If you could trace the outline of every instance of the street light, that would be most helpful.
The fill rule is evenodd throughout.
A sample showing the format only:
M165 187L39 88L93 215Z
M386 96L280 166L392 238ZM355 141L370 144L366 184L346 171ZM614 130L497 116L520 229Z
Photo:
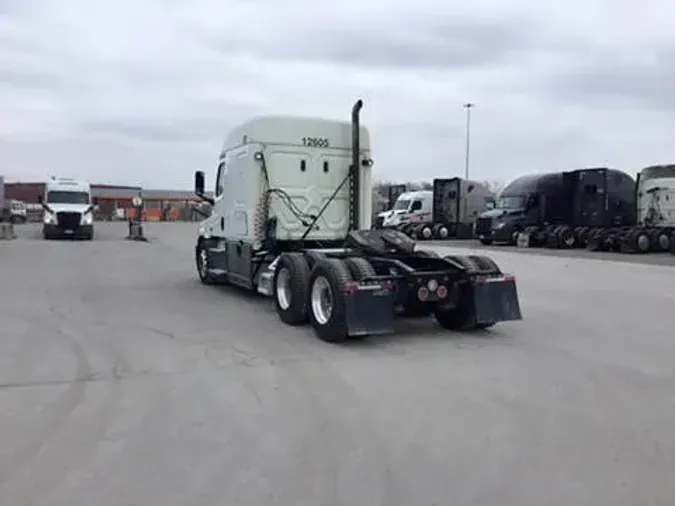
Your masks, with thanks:
M466 103L462 106L466 109L466 141L465 164L465 179L468 180L469 178L469 172L470 150L470 137L471 115L471 109L476 105L472 103Z

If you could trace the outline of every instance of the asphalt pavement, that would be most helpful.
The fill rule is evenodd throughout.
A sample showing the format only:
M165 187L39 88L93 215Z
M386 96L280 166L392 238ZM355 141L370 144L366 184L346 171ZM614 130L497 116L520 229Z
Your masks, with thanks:
M675 270L670 266L490 250L503 269L517 274L524 319L477 333L443 332L431 321L400 321L397 334L332 346L316 339L310 328L285 327L277 318L271 301L235 289L200 286L193 266L194 224L148 224L149 243L124 241L125 223L98 224L94 242L42 241L35 225L20 226L17 240L0 242L0 502L1 506L199 506L203 505L420 506L605 506L673 505L675 490ZM442 252L489 251L428 245Z

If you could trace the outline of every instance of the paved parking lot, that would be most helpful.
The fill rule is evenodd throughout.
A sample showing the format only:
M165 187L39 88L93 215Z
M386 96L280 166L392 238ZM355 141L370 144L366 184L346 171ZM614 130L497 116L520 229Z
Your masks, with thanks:
M146 228L150 243L127 242L125 224L99 224L94 242L43 242L35 226L21 226L18 240L0 243L0 504L9 506L334 505L402 505L599 506L673 505L675 485L675 269L665 266L498 251L491 256L517 276L525 320L501 325L488 332L470 334L441 332L431 321L401 322L398 334L335 346L318 341L310 329L283 327L269 301L233 289L201 287L193 270L193 224L150 224Z
M467 248L477 251L482 251L482 254L492 254L492 252L499 252L567 258L578 258L607 261L653 265L675 266L675 256L667 252L643 254L626 254L615 252L590 251L583 248L567 250L543 248L544 247L520 248L509 245L498 245L484 246L477 240L459 240L437 241L420 242L420 247L430 247L447 246Z

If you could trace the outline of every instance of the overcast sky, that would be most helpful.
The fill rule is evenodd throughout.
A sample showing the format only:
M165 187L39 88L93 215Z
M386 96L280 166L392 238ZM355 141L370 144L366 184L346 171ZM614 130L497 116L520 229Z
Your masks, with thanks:
M675 130L675 10L663 0L510 1L394 0L298 0L0 0L0 173L11 179L39 179L53 174L86 178L95 182L129 183L168 188L190 188L195 168L212 172L226 130L249 116L265 113L313 115L348 119L353 100L364 98L363 121L371 128L376 176L387 180L426 179L464 174L465 116L462 103L475 102L472 118L471 178L508 180L524 173L608 165L631 173L648 164L674 162Z

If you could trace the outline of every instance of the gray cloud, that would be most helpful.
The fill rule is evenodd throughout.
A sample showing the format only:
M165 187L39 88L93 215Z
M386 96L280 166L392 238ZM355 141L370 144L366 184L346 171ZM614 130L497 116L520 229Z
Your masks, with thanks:
M620 53L607 51L593 57L590 61L586 61L550 78L547 83L547 89L572 100L576 99L586 103L598 103L634 107L663 108L675 109L675 91L672 84L675 80L675 46L656 47L629 57Z
M411 26L408 33L387 29L352 30L329 27L323 30L306 30L285 39L261 43L249 40L215 39L209 41L210 45L224 53L250 52L264 58L291 60L330 62L355 66L364 66L372 68L385 67L448 69L466 67L476 67L505 62L527 49L535 39L535 27L531 27L525 20L517 21L510 20L500 23L490 20L453 18L435 21L429 25L417 27Z
M33 71L27 70L23 71L6 69L0 69L0 89L4 87L9 88L19 87L23 89L54 89L63 87L67 82L60 76L45 72Z

